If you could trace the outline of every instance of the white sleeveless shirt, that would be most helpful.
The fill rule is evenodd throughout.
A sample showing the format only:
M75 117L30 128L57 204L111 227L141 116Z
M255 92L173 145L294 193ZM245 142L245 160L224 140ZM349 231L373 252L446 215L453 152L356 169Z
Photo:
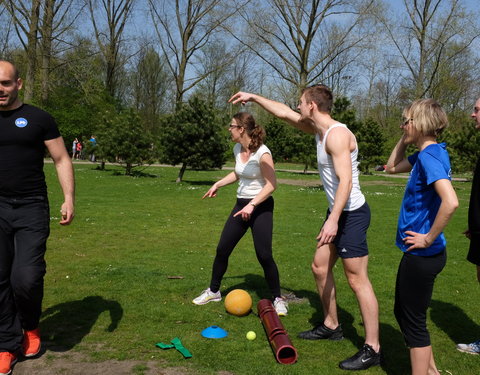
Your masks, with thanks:
M330 211L333 208L335 195L338 188L339 182L338 178L335 172L332 157L325 151L325 146L329 132L336 127L343 127L348 130L345 124L337 123L330 127L325 133L322 142L320 139L320 135L317 133L315 137L317 145L317 158L319 174L322 181L329 205ZM358 160L357 162L358 152L358 146L355 138L356 147L351 153L352 175L352 188L346 204L343 210L346 211L352 211L361 207L365 202L365 198L360 189L359 181Z

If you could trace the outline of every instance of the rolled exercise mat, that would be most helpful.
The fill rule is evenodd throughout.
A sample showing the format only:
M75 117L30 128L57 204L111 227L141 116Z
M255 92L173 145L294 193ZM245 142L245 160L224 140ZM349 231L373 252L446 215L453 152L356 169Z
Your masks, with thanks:
M293 364L297 361L298 355L296 349L292 344L285 329L279 318L271 301L267 299L263 299L258 302L257 306L258 314L261 320L275 357L278 362L282 364Z

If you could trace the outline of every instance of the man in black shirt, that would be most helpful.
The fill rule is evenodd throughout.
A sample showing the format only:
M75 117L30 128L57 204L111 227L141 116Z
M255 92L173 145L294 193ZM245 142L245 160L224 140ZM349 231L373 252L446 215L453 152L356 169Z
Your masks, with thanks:
M61 207L61 225L69 225L74 216L74 175L71 161L55 122L49 114L37 108L21 102L17 93L22 87L22 81L15 66L7 61L0 60L0 374L10 374L12 365L16 362L19 351L26 357L36 356L40 351L40 334L38 329L43 295L43 280L46 269L45 259L46 243L49 233L49 224L50 218L46 184L43 169L43 159L46 148L53 159L64 196L64 202Z
M473 177L470 199L468 217L468 228L464 233L470 240L470 245L467 260L476 265L477 271L477 278L480 283L480 157L477 162ZM469 344L458 344L457 347L458 350L472 354L480 354L480 339ZM480 131L480 97L476 102L473 112L470 116L474 119L476 129Z

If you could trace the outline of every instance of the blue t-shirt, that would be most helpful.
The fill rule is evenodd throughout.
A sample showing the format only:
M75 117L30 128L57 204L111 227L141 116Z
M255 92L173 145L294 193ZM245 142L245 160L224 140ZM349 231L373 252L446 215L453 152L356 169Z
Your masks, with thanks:
M406 237L405 231L411 231L424 234L429 232L438 212L441 203L441 199L434 189L433 183L438 180L445 179L451 180L451 170L449 157L445 143L429 145L423 150L408 157L409 162L413 167L406 188L399 215L396 241L396 245L404 252L412 245L405 244L402 238ZM428 256L437 254L443 251L446 247L446 240L443 231L434 241L430 247L423 249L416 249L409 251L410 254L422 256Z

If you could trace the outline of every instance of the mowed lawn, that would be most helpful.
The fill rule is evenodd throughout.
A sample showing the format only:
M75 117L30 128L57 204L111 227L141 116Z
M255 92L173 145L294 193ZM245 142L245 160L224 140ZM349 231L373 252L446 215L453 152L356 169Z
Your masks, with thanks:
M141 361L131 372L140 375L159 368L178 368L178 374L346 374L338 366L338 362L355 353L362 344L364 333L356 300L345 280L341 263L335 266L339 312L346 338L340 342L304 341L297 338L297 333L321 322L322 314L310 267L317 235L327 207L325 195L318 183L318 176L279 172L280 185L275 193L274 236L274 256L279 268L283 293L291 298L289 315L281 319L299 355L297 364L280 366L275 360L256 312L256 302L269 296L262 270L256 259L249 233L234 250L221 290L223 295L236 288L247 289L254 301L253 314L240 318L227 314L221 302L196 307L190 301L208 286L216 245L225 220L234 203L236 186L223 187L215 199L200 199L211 184L230 171L186 171L183 183L175 184L178 168L150 167L144 171L148 176L136 178L122 176L120 168L109 166L106 171L96 170L94 164L75 164L77 187L76 217L71 227L61 227L58 223L61 195L52 163L45 166L49 186L52 223L47 255L48 267L41 329L49 357L55 352L78 353L89 361L130 360ZM462 234L466 226L470 182L454 182L461 205L446 231L449 261L437 280L428 322L438 367L445 374L480 374L480 357L457 352L455 344L480 338L480 291L473 266L465 260L469 242ZM409 374L408 353L393 314L394 284L401 253L394 244L397 217L406 179L382 176L362 176L361 183L372 211L372 221L368 236L370 251L369 273L380 305L381 342L385 360L383 367L370 368L365 374ZM167 343L177 336L194 357L186 361L178 351L155 348L157 342ZM216 340L203 338L200 332L211 325L217 325L228 331L228 338ZM247 341L244 334L251 330L257 332L257 340Z

